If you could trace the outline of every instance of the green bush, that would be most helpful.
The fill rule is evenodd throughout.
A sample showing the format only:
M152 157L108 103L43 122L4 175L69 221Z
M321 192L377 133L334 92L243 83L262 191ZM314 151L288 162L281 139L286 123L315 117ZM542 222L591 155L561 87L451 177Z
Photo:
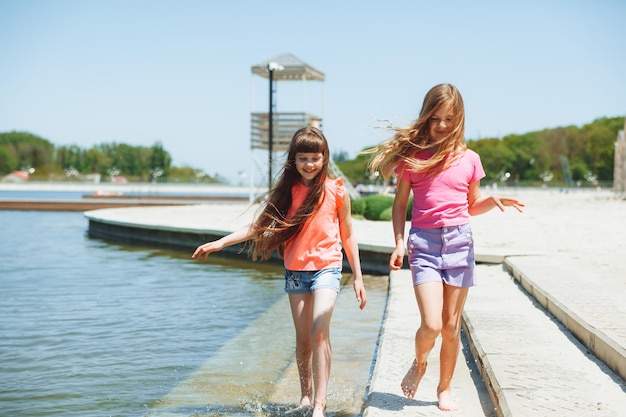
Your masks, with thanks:
M375 194L363 198L365 201L365 209L363 215L365 219L370 220L379 220L382 212L386 209L391 207L393 204L394 196Z
M392 221L392 209L394 198L393 196L387 195L374 194L369 196L352 200L351 205L351 211L352 215L358 218L363 218L369 220ZM410 222L411 218L413 200L413 196L411 195L407 204L406 216L405 220Z
M392 207L389 207L387 208L381 212L378 220L385 221L391 221L392 219Z
M366 201L362 198L360 198L352 200L351 205L351 214L355 216L362 217L364 216L365 209L366 205Z

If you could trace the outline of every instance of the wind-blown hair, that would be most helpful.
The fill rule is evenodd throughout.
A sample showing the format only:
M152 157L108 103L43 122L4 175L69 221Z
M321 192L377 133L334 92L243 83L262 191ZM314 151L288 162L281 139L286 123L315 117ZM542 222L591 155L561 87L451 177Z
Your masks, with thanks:
M326 138L321 131L313 127L306 127L298 130L293 136L288 150L287 157L276 185L270 190L268 198L252 226L253 235L249 252L253 260L259 259L263 260L268 259L272 252L276 249L282 257L282 249L285 242L297 235L306 221L316 213L325 195L325 181L331 174L329 170L330 152ZM323 165L321 170L314 180L302 205L295 214L287 218L287 214L292 202L292 188L301 178L296 168L296 153L321 153L323 157Z
M410 168L430 174L434 174L448 167L450 163L466 149L464 134L465 111L462 96L456 87L451 84L439 84L430 89L426 95L419 115L413 124L407 127L395 127L390 124L389 128L395 131L395 135L373 148L362 152L368 154L374 154L369 164L370 172L378 172L387 180L394 174L394 170L403 162ZM436 141L430 136L430 120L436 112L443 104L450 104L453 115L452 125L447 135L440 140ZM431 150L435 152L431 158L424 160L415 158L415 153L422 150Z

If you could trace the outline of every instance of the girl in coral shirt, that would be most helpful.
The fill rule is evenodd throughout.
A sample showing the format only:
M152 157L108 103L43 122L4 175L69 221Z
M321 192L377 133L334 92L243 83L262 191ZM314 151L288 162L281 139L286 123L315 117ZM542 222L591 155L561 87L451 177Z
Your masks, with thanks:
M322 132L313 127L299 129L293 136L281 176L252 224L219 239L199 246L192 255L194 259L207 256L228 246L244 242L250 242L249 251L253 259L265 260L276 250L283 256L285 269L285 290L288 294L296 333L296 357L300 380L301 398L297 410L305 412L312 411L312 417L321 417L325 414L327 391L331 367L330 323L335 303L339 292L344 250L354 277L353 287L359 307L363 310L367 301L366 292L364 288L357 242L352 230L350 198L344 186L343 178L333 178L329 170L330 153L328 144Z

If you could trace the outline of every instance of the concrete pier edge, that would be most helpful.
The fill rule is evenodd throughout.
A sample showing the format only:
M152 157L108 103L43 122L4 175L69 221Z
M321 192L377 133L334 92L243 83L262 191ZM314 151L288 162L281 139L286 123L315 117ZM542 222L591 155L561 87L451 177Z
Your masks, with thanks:
M577 314L535 283L530 277L514 264L515 257L505 257L503 262L504 266L525 291L533 297L544 309L550 313L562 324L597 357L602 361L614 372L626 381L626 349L608 337L599 329L591 325Z
M475 360L481 375L482 376L495 409L499 417L513 417L513 416L507 403L506 398L490 363L487 355L481 345L479 340L475 336L474 328L468 315L464 312L462 318L462 327L468 339L470 349Z

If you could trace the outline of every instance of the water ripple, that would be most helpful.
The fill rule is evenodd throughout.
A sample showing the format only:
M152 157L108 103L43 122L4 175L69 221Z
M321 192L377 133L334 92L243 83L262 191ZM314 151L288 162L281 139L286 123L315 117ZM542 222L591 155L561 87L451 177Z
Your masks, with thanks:
M282 295L280 290L282 282L279 268L265 268L261 271L244 268L228 268L215 263L197 264L190 261L189 254L165 253L149 249L114 245L85 237L86 220L80 213L32 212L0 211L3 229L0 241L0 362L2 366L0 382L0 406L8 416L139 415L146 412L146 404L164 395Z

